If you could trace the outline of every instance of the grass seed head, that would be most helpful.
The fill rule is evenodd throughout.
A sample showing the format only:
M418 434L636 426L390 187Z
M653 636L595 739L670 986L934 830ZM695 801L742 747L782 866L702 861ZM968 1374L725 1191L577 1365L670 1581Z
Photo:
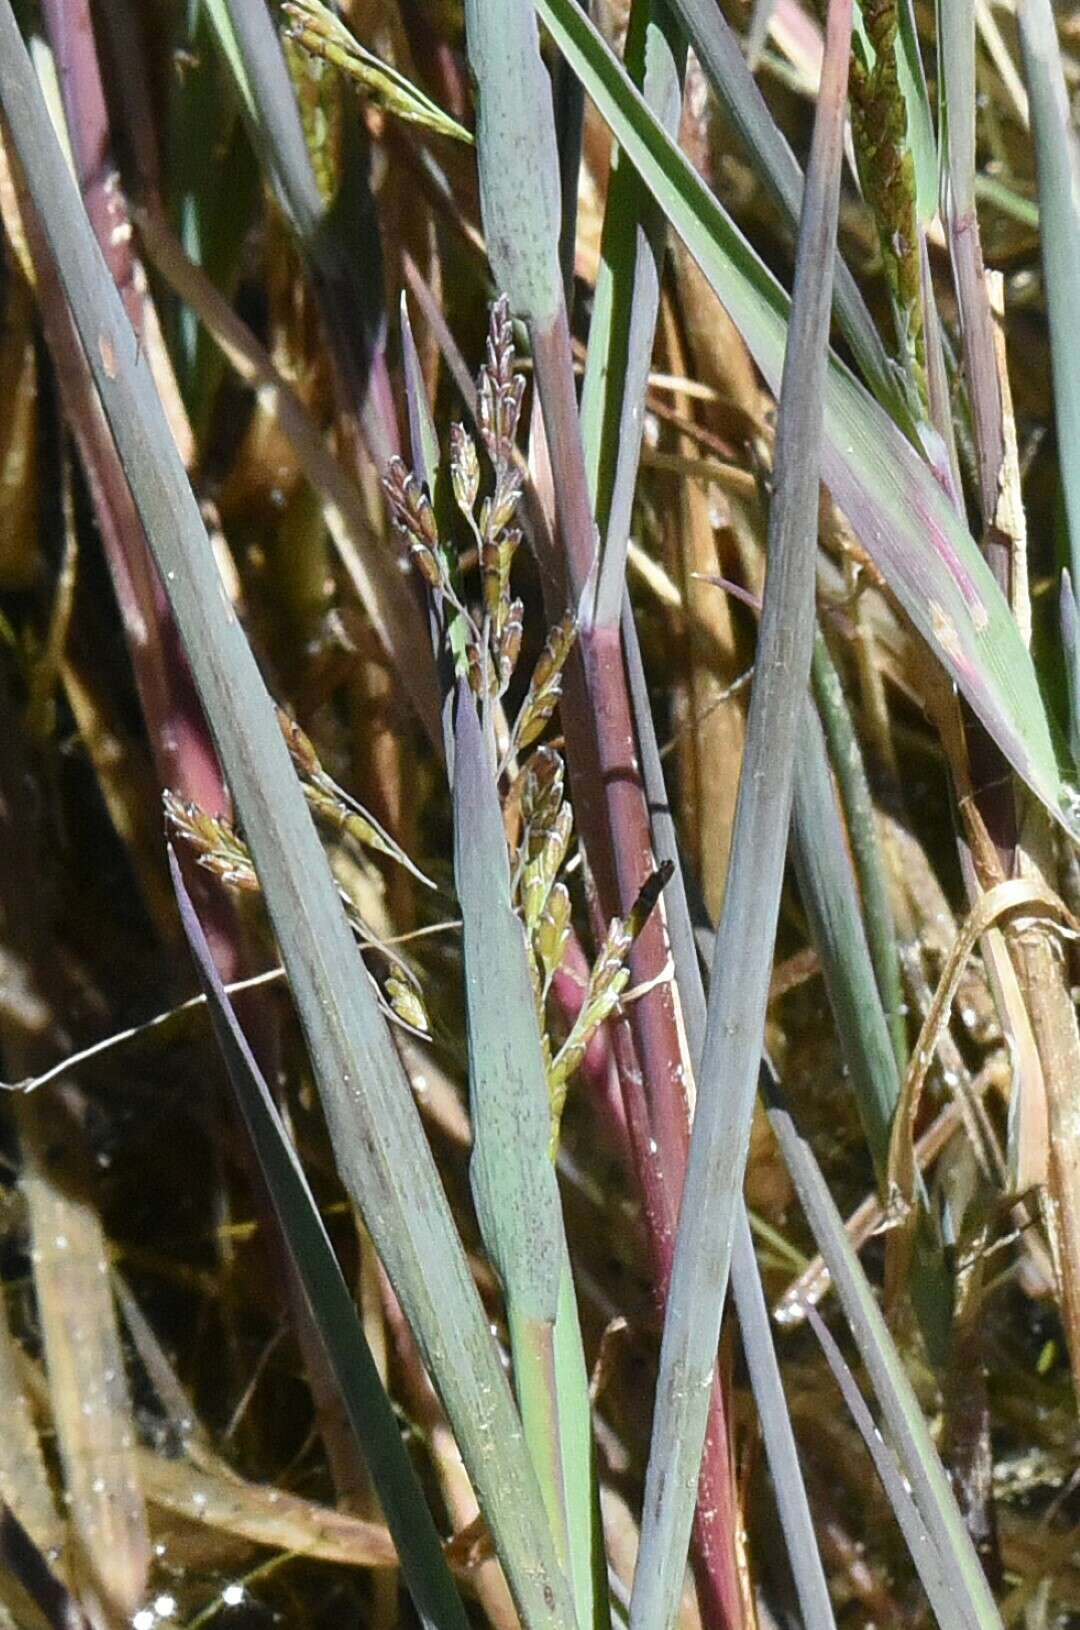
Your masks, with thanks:
M472 516L479 490L480 478L479 461L475 445L462 424L453 423L450 430L452 484L455 500L463 513L468 517Z

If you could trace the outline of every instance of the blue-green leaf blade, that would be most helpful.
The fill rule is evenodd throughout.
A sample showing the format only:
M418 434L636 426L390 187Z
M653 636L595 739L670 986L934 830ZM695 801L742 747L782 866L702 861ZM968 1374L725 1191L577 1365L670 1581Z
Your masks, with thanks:
M417 1610L425 1627L465 1630L467 1620L420 1483L403 1444L400 1431L318 1209L278 1111L225 992L172 848L168 858L181 918L234 1094L258 1161L284 1244L311 1315L311 1326L339 1390L351 1426L361 1446Z
M831 357L825 393L824 481L906 611L1015 769L1069 831L1078 830L1071 792L1064 782L1033 664L1004 599L969 532L932 473L904 435L836 357ZM789 299L659 125L596 30L569 0L535 0L540 13L622 147L630 157L725 306L773 389L778 387L786 340Z

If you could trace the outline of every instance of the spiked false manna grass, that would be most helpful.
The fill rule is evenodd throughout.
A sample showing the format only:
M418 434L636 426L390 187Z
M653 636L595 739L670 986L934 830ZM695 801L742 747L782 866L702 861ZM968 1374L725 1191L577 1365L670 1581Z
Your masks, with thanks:
M636 0L597 16L569 0L466 0L463 16L414 4L0 2L5 425L0 428L0 894L4 1110L0 1613L21 1624L216 1623L242 1604L254 1620L577 1630L1068 1622L1080 1609L1073 1540L1080 1329L1079 1041L1073 996L1077 887L1074 344L1077 16L1039 0L742 5Z

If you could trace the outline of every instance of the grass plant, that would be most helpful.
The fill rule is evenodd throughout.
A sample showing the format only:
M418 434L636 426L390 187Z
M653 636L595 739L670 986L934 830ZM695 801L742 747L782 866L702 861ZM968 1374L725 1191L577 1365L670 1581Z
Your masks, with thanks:
M0 0L0 380L0 1238L0 1626L341 1625L548 1630L1064 1626L1080 1621L1080 1040L1074 996L1080 913L1077 300L1080 10L1045 0L463 0Z

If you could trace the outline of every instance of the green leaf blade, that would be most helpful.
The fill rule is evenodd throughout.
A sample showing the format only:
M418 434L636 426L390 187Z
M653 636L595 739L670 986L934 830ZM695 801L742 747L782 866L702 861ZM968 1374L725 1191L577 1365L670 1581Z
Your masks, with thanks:
M205 526L169 429L144 351L138 346L48 118L9 0L0 0L0 101L114 439L177 623L250 847L298 1009L342 1178L367 1224L444 1403L523 1618L532 1630L574 1630L575 1616L509 1390L404 1070L368 982L358 975L356 950L262 678L220 579Z
M1047 715L1033 665L1003 597L966 528L932 473L886 414L839 361L831 357L825 391L824 481L904 608L1020 776L1070 832L1079 830L1072 794L1063 782ZM788 298L660 127L596 31L567 0L536 0L537 8L562 49L580 73L597 108L638 169L734 321L772 388L778 387L786 340Z
M455 877L463 924L471 1105L473 1122L472 1187L484 1241L503 1282L506 1294L523 1316L553 1324L557 1309L562 1250L561 1208L553 1164L550 1158L550 1103L542 1059L538 1019L527 967L522 925L511 905L509 862L493 773L473 694L462 680L456 699L453 801Z
M316 1204L268 1088L225 993L174 853L170 846L170 870L183 924L233 1090L259 1163L284 1244L311 1315L312 1327L341 1395L352 1428L363 1451L422 1624L434 1630L464 1630L468 1622L418 1478L402 1442L400 1431Z
M791 327L781 382L763 608L722 912L716 939L697 1102L664 1324L638 1556L631 1606L631 1630L670 1630L677 1616L745 1170L787 848L797 746L806 703L815 623L814 599L824 406L852 11L851 0L831 0L823 75L799 231Z
M1069 561L1073 584L1080 582L1080 142L1073 124L1053 10L1049 0L1023 0L1017 11L1035 143L1043 262L1051 340L1056 425L1069 538Z
M489 747L471 690L462 680L455 696L453 771L455 877L463 927L473 1145L471 1180L481 1234L502 1281L507 1302L515 1378L526 1434L546 1499L556 1541L572 1583L581 1630L603 1630L608 1621L606 1578L595 1562L603 1553L593 1461L588 1383L555 1168L550 1153L551 1105L523 926L512 904L509 858Z

